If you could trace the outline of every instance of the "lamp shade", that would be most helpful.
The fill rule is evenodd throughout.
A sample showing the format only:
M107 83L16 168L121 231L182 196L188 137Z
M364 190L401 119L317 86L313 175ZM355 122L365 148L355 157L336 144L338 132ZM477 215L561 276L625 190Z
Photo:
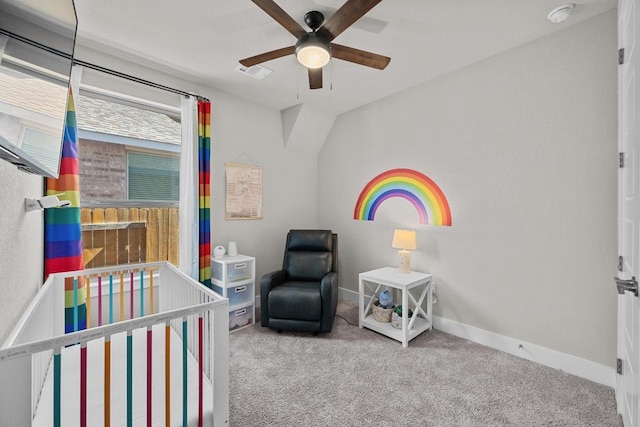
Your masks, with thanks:
M414 230L399 229L395 229L392 243L392 247L397 249L414 250L417 248L416 243L416 235Z
M296 57L301 64L307 68L312 68L312 69L324 67L330 60L329 43L314 33L308 33L300 38L295 47L295 51Z

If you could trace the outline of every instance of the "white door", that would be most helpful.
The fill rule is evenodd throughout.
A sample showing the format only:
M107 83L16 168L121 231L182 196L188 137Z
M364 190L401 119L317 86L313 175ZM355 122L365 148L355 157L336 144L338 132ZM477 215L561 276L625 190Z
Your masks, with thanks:
M637 0L619 0L618 15L618 38L623 60L619 66L618 83L619 105L619 150L621 154L618 184L619 213L618 234L619 253L622 257L619 267L618 294L618 374L616 378L616 395L619 413L622 413L625 427L640 427L640 400L639 396L640 388L640 303L635 293L624 288L633 288L633 278L640 277L640 119L640 82L636 76L640 71L640 53L636 52L637 42L635 23L640 21L640 11L637 5Z

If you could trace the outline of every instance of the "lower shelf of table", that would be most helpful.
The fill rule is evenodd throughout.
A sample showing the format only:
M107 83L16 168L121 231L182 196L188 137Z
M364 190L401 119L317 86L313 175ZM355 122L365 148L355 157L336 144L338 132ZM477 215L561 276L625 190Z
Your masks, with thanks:
M361 326L372 330L387 336L401 342L403 341L403 330L394 328L390 322L380 322L374 319L373 315L369 315L361 320ZM407 335L407 341L409 341L416 337L426 330L431 329L431 322L428 320L417 316L413 328L410 329Z

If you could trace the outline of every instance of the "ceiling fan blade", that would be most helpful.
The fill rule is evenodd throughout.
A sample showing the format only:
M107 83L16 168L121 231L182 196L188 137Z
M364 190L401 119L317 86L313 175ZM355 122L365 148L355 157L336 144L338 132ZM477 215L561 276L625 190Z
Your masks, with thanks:
M322 88L323 78L322 68L318 68L314 69L309 68L308 71L309 81L309 85L310 89L318 89Z
M295 53L295 46L291 46L267 52L251 57L243 59L239 61L243 66L249 67L274 59L293 54Z
M331 54L333 58L335 58L366 66L382 70L389 64L391 58L381 55L333 43L331 45Z
M272 0L253 0L251 1L275 20L288 31L297 38L299 38L308 32L304 28L281 8Z
M317 30L317 33L330 42L379 3L382 0L347 0L347 2L341 7L328 19L322 27Z

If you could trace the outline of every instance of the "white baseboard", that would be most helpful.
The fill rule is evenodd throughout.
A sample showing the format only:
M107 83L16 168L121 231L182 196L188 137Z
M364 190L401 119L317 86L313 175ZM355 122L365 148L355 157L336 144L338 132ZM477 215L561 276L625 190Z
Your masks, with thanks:
M504 336L451 320L440 317L434 315L434 328L441 331L508 353L556 369L611 387L615 387L615 370L611 367L527 342Z
M354 291L342 288L339 288L338 296L339 300L345 300L356 303L356 304L359 303L359 293L356 291Z
M510 354L559 370L611 387L615 387L615 370L611 367L547 348L537 345L498 334L434 315L434 328L458 337ZM353 302L358 303L358 292L346 289L339 288L339 298Z

